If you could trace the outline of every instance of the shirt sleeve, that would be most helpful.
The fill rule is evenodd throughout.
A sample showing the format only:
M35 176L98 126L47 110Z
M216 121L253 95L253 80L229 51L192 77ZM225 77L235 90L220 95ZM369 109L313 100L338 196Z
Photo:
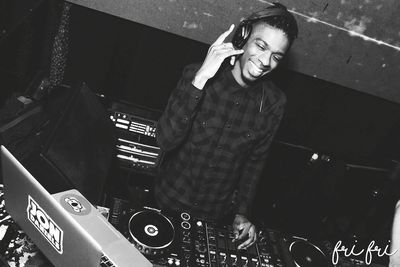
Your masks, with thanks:
M176 87L171 94L166 107L158 122L156 130L156 139L159 146L165 151L170 151L177 147L184 141L188 134L204 93L204 89L200 90L191 84L199 65L190 65L184 68L183 74Z
M279 126L284 113L284 108L286 101L285 96L276 106L272 114L267 119L267 125L271 125L268 132L258 143L243 167L238 190L238 199L237 214L245 215L248 219L251 215L251 206L254 199L258 182L261 174L263 170L270 146Z

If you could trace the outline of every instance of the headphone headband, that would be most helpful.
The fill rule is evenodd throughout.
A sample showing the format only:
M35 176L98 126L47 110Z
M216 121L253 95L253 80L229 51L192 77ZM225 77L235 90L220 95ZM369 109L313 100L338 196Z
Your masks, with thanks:
M288 12L286 7L281 4L278 3L274 3L273 6L271 6L259 11L252 14L243 21L251 21L258 20L264 18L276 16L283 16L287 15Z
M290 20L293 20L296 28L295 39L297 35L297 26L295 21L293 17L289 12L285 6L279 3L273 3L273 5L266 8L260 11L254 13L245 19L241 21L232 39L233 45L238 48L242 48L246 42L251 33L252 28L252 24L256 21L271 17L285 17Z

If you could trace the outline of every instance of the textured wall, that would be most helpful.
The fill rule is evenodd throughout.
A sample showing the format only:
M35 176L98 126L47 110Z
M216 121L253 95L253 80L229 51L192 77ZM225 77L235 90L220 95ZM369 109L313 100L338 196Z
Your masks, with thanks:
M279 1L287 6L299 21L300 36L292 50L290 60L286 63L286 67L305 74L394 101L400 103L400 22L397 18L400 11L400 1L394 0L343 0L307 1L284 0ZM68 0L72 2L127 19L203 42L210 43L233 22L237 22L255 10L270 5L272 1L258 0L130 0L110 1L106 0Z

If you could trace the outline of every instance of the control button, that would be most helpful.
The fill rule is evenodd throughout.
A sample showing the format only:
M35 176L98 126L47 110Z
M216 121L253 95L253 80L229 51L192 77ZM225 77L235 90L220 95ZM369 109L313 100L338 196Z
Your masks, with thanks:
M190 231L187 231L183 230L182 233L184 236L189 236L190 235Z
M204 120L201 124L204 126L208 125L207 124L206 120L205 122Z
M171 258L168 259L168 264L171 265L174 263L173 259Z
M188 213L184 212L182 213L181 214L181 218L186 221L190 219L190 215Z
M181 226L182 228L187 230L191 228L191 226L189 222L185 221L184 220L181 224Z
M197 221L196 225L199 227L203 226L203 223L201 221Z

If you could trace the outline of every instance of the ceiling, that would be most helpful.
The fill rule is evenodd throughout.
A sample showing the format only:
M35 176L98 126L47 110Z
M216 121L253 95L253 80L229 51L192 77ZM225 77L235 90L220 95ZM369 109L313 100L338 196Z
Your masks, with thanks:
M400 104L400 21L398 17L400 10L400 0L333 0L329 1L281 0L295 16L298 22L300 34L293 47L285 67L317 78L380 97ZM100 0L67 0L74 3L173 33L202 42L211 43L233 23L236 23L254 11L270 5L272 1L258 0L140 0L120 0L116 1Z

